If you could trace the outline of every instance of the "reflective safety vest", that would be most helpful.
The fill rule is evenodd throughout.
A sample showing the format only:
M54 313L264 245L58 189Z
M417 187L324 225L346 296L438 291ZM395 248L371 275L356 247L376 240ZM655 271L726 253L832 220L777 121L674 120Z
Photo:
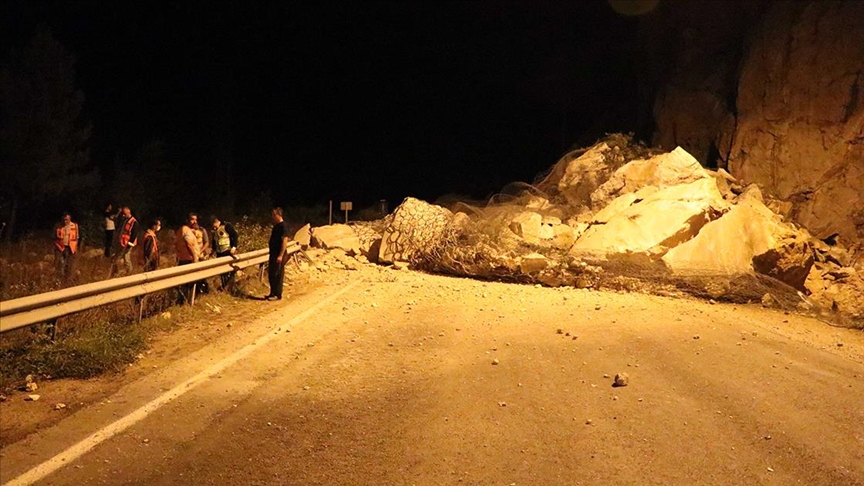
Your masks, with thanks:
M158 258L159 254L158 247L158 240L155 233L151 230L149 228L145 234L143 247L146 248L147 246L147 240L150 239L152 240L152 246L151 255L144 255L145 259L150 259L152 256Z
M230 242L230 237L224 224L219 226L216 231L216 240L215 244L216 252L219 253L227 252L231 249Z
M79 237L79 232L77 223L71 222L69 229L69 235L68 245L72 254L77 253L77 249ZM64 235L65 226L61 226L56 229L55 248L59 251L63 252L65 248Z
M126 248L131 241L133 247L137 242L137 237L133 240L131 235L133 227L137 220L131 215L125 222L120 237L120 243L121 247Z

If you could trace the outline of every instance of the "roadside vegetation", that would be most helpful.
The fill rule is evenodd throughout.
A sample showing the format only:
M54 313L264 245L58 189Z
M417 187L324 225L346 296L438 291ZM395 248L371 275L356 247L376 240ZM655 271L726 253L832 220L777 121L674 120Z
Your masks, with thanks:
M49 324L34 325L0 335L0 395L23 385L28 375L36 379L67 378L90 378L104 373L121 371L146 351L154 335L201 318L209 311L245 294L259 294L262 290L256 269L251 269L238 278L237 292L231 294L215 291L219 286L218 276L209 280L211 293L198 299L195 306L177 306L177 290L171 289L147 295L144 301L142 320L138 323L138 303L133 299L92 309L58 319L56 327ZM31 237L3 245L0 261L0 296L5 300L56 290L68 286L106 280L111 261L102 255L101 249L85 246L76 261L74 281L66 284L55 278L52 248L48 237ZM235 225L240 235L240 252L266 248L270 230L270 223L241 217ZM161 268L168 268L176 263L173 254L174 232L167 228L159 234L160 246L163 250ZM137 260L136 267L140 271L142 264Z

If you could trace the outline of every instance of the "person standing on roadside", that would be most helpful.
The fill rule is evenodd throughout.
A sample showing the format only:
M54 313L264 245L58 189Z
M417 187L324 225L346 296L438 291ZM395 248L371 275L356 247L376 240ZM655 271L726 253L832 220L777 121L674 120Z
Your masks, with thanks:
M112 245L114 240L115 224L115 219L118 215L113 209L113 205L108 202L103 213L104 217L103 223L104 233L104 255L106 258L110 258L112 253Z
M151 221L145 234L143 240L144 266L144 271L146 272L155 270L159 268L160 254L158 244L158 239L157 235L161 228L161 220L157 218Z
M189 213L185 222L177 231L175 241L176 258L179 266L198 262L200 258L200 249L198 245L198 239L193 229L197 222L197 214L193 213Z
M198 239L193 229L197 222L197 214L193 213L189 213L185 222L177 231L175 238L175 250L178 266L186 265L198 262L200 258L200 249L198 245ZM179 303L186 301L191 301L191 293L192 287L196 284L192 283L179 287L180 292Z
M79 238L79 229L77 223L73 223L70 213L67 212L63 214L62 223L56 227L54 244L55 254L55 269L57 274L64 283L68 282L73 275L75 254L77 253Z
M198 248L198 254L199 260L206 260L210 258L212 253L208 231L197 222L197 214L195 220L191 227L196 237ZM209 286L205 278L195 283L198 285L198 292L205 294L209 293Z
M270 293L264 299L270 301L281 300L283 291L284 270L287 259L286 253L289 236L287 224L284 221L282 208L276 207L271 212L271 219L273 223L269 244L268 278L270 287Z
M238 243L238 235L234 227L230 223L221 221L216 215L211 217L211 226L213 230L211 241L217 258L236 254ZM221 275L222 290L228 289L234 279L235 272L230 272Z
M132 216L130 207L125 205L121 208L119 225L120 229L119 235L116 239L118 251L115 256L109 276L109 278L119 276L122 268L124 274L127 275L131 274L133 270L132 263L132 251L138 242L138 238L139 226L136 218Z

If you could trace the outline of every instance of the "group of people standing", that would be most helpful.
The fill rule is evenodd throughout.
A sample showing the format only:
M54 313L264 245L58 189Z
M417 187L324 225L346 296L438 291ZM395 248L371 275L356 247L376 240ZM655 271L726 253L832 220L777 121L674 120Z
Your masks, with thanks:
M161 254L158 235L162 227L162 218L154 218L149 221L143 233L129 206L123 205L115 212L112 205L108 203L103 213L103 227L104 231L103 248L104 256L111 259L109 278L132 274L134 270L132 257L136 247L142 246L143 272L159 269ZM180 265L199 261L214 255L218 257L235 254L238 246L238 234L231 223L223 222L215 215L212 219L212 244L210 232L198 225L197 215L190 212L186 222L177 232L177 258ZM73 277L74 263L81 239L78 223L73 222L70 213L64 213L62 222L55 228L55 263L58 276L66 283ZM230 280L229 276L223 276L223 286L227 285Z
M104 256L111 259L109 278L133 274L132 252L141 245L145 272L158 269L160 265L160 251L158 235L163 225L160 217L150 220L142 236L140 226L128 205L121 206L117 213L109 203L104 210L103 228L104 232ZM236 255L238 246L238 234L233 225L215 216L210 217L210 231L199 225L197 213L189 213L175 235L175 253L178 265L192 264L209 258ZM283 209L276 207L271 212L272 228L269 243L269 259L268 276L270 291L264 300L278 300L282 298L285 265L288 259L287 246L290 238L288 226L283 218ZM74 261L81 239L78 224L72 221L70 213L64 213L62 222L56 227L54 244L56 270L63 281L68 282L73 275ZM220 276L223 290L233 285L234 271ZM198 282L200 291L207 293L207 282Z

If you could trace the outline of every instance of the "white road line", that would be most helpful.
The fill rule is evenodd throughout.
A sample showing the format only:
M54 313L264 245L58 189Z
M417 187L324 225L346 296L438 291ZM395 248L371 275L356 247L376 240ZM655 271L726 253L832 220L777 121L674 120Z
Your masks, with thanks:
M183 382L126 416L101 429L50 459L36 466L25 473L6 483L6 486L20 486L29 485L47 476L58 469L70 463L86 453L102 442L123 431L143 419L163 405L184 394L248 355L253 351L267 343L276 337L279 333L269 332L255 341L203 371ZM312 314L363 281L362 279L352 283L298 315L289 321L287 325L293 325L307 318Z

